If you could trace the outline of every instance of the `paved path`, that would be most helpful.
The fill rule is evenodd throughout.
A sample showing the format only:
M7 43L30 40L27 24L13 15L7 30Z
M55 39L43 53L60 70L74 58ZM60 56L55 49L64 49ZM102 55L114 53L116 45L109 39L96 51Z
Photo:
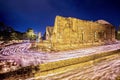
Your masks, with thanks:
M119 42L115 44L107 45L99 46L90 48L77 50L67 51L60 52L54 53L46 53L38 52L30 51L28 50L31 44L29 43L19 44L10 46L3 48L0 52L0 60L9 59L7 60L11 59L14 60L19 64L24 67L27 66L31 65L35 65L48 62L52 62L56 61L63 60L71 58L81 57L94 54L98 54L98 53L111 51L115 50L120 49L120 42Z
M115 50L120 49L120 42L119 42L115 44L99 46L85 49L81 49L77 50L68 51L53 53L45 53L39 52L29 51L30 43L26 43L22 44L13 45L3 48L0 52L0 60L13 60L17 62L17 64L21 65L23 67L33 65L35 65L48 62L52 62L66 59L70 58L81 57L94 54L98 54L98 53L111 51ZM116 76L116 75L113 74L119 74L120 70L120 55L116 55L118 56L113 57L114 59L110 61L109 62L109 58L107 61L97 64L88 66L87 68L83 69L77 69L70 71L69 71L65 73L46 77L46 79L45 80L76 80L81 80L79 79L87 80L92 79L99 80L98 78L104 75L106 76L105 79L104 78L100 80L115 80ZM112 75L111 77L109 76ZM111 74L108 74L109 73ZM99 75L96 75L97 74ZM109 78L106 78L107 77Z

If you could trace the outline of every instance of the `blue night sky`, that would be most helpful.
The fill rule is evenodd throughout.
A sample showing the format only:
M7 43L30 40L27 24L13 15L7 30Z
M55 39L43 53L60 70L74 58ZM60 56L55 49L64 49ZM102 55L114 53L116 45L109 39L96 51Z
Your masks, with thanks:
M59 15L67 17L75 17L81 19L87 20L91 20L95 21L99 19L103 19L107 21L116 26L119 26L120 22L120 0L0 0L0 21L1 21L8 25L12 26L15 30L19 31L24 32L28 29L26 28L33 28L35 32L42 32L42 35L45 31L46 26L53 26L54 24L54 20L56 15Z

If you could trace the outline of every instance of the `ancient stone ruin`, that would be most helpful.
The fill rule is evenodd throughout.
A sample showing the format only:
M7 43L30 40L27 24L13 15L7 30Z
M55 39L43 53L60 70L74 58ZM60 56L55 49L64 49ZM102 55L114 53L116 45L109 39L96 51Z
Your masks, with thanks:
M49 26L47 26L46 29L46 40L50 40L52 36L53 31L53 27Z
M102 44L111 43L115 41L115 27L111 24L108 22L104 20L99 20L95 22L91 21L81 20L76 18L68 17L68 18L60 16L56 16L55 20L54 27L47 27L46 30L46 40L52 44L50 45L54 48L60 49L61 48L74 48L72 47L77 48L79 48L83 46L102 45Z

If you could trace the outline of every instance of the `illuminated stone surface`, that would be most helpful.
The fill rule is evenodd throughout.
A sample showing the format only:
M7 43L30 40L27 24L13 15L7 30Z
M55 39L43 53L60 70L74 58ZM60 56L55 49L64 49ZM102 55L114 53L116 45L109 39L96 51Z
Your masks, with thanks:
M53 30L53 27L48 26L46 29L46 40L50 40Z
M52 27L47 27L46 30L46 39L50 41L52 43L52 47L60 48L61 47L74 47L76 48L82 46L83 44L92 45L95 43L101 44L110 43L114 42L115 40L115 29L113 25L112 25L108 22L103 20L99 20L95 22L90 21L82 20L75 18L70 17L66 18L67 17L56 16L55 22L54 25L53 29Z

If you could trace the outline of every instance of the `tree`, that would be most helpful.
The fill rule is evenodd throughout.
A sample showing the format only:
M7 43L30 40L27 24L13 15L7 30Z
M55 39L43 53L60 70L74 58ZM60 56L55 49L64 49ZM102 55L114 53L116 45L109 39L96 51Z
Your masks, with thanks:
M116 33L116 37L119 41L120 39L120 27L119 25L118 31Z
M3 36L0 36L0 40L3 40Z
M25 34L26 38L30 40L35 40L36 38L36 34L35 34L33 29L32 28L28 28L27 32Z
M0 40L2 40L6 41L11 40L12 37L12 40L14 36L15 38L15 33L12 32L16 31L11 27L5 24L3 23L5 22L0 22Z
M10 39L13 40L18 40L17 33L16 32L12 32L10 36Z

